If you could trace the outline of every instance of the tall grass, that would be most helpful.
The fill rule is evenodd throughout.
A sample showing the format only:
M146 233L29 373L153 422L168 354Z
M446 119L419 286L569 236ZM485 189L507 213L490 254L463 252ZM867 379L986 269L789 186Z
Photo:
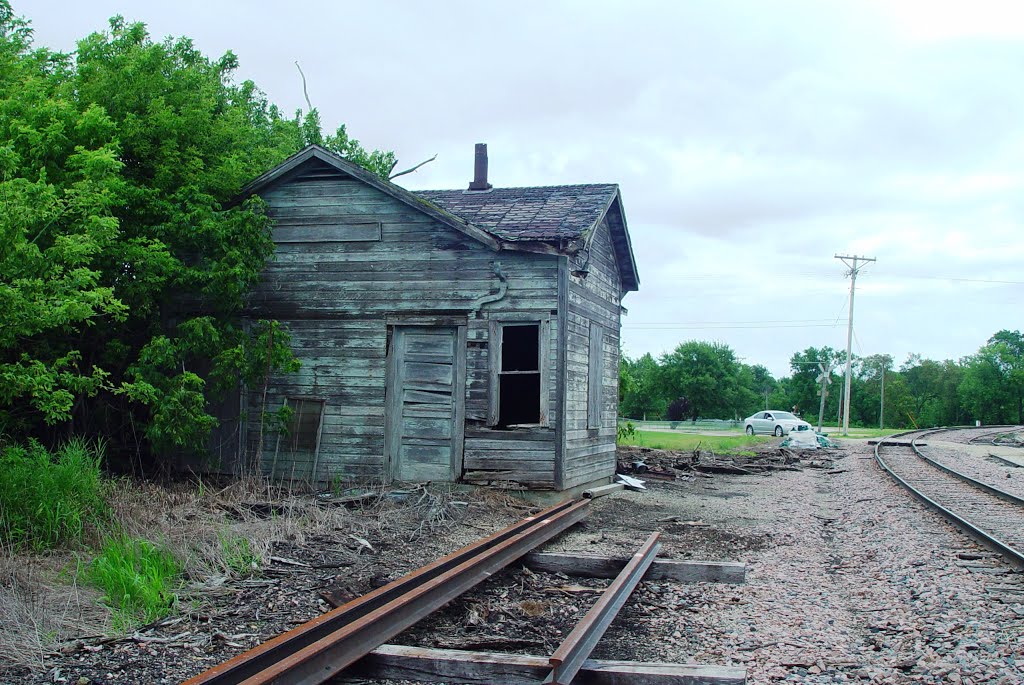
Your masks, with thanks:
M18 547L27 546L38 550L47 549L60 545L80 542L86 528L107 519L107 507L103 496L100 468L103 445L92 445L84 439L71 439L53 454L37 442L31 440L27 446L9 446L0 451L0 541Z
M181 567L173 555L165 549L147 541L122 535L108 538L99 554L88 566L85 572L87 579L105 593L104 601L115 610L114 619L115 628L125 629L139 619L148 623L167 615L173 610L177 599L175 592L180 582Z
M248 538L223 531L219 531L218 536L221 566L225 570L235 576L244 578L252 575L259 571L263 561L259 552Z

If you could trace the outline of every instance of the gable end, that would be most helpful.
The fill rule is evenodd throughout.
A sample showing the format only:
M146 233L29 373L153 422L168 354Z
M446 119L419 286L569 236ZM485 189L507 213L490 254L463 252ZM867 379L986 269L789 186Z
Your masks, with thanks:
M438 207L432 203L317 145L311 145L290 157L283 162L246 185L239 194L233 204L237 203L252 195L261 193L288 182L316 181L341 176L347 176L362 182L480 242L496 252L502 249L502 242L493 235Z

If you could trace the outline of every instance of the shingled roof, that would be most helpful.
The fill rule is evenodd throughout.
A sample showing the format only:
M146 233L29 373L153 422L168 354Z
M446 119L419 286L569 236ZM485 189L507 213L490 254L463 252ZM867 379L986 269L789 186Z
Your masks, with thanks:
M577 239L582 236L602 218L617 194L617 186L613 184L586 184L538 187L496 188L482 192L455 190L436 190L414 191L415 195L422 197L449 212L507 241L552 241Z
M439 190L414 191L415 195L508 243L543 242L565 242L587 237L595 225L608 215L614 245L625 290L636 290L639 284L636 266L625 223L618 186L614 184L586 184L538 187L496 188L485 191Z

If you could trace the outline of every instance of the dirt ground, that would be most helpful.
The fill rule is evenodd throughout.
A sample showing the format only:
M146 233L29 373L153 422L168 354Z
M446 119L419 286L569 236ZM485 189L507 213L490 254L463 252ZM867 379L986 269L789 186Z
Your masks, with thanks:
M1024 580L901 492L879 473L864 442L850 441L838 450L814 454L816 469L798 463L753 474L699 473L681 469L679 481L648 480L646 492L621 492L595 500L584 522L545 545L542 551L631 555L650 531L661 531L661 558L739 561L747 564L747 582L742 585L643 582L599 644L594 658L742 666L748 669L748 682L1024 683ZM182 590L181 613L115 641L98 635L104 627L95 607L95 596L82 589L65 613L76 614L78 635L59 622L45 629L61 638L39 641L34 652L22 633L14 633L10 623L17 607L23 624L32 598L29 588L49 586L41 582L54 560L19 561L20 572L0 577L8 601L0 602L0 683L176 683L328 609L328 601L345 601L523 517L530 506L499 492L430 491L419 488L393 493L361 509L312 503L281 505L286 509L262 519L265 513L243 498L226 510L246 525L254 540L268 540L262 572L246 579L213 572ZM609 582L531 572L516 563L391 642L450 648L549 655ZM164 515L181 522L190 514L200 519L218 507L213 500L189 500L181 512ZM645 452L621 455L628 463L639 457L670 468L690 455ZM16 662L7 646L20 634ZM288 505L297 519L285 526ZM45 597L36 592L35 601L43 607Z

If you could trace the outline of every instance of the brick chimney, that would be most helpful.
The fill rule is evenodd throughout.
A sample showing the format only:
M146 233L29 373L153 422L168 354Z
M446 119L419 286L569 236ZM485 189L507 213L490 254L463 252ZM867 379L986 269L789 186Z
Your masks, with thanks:
M487 145L484 143L476 143L475 148L474 179L468 186L468 190L473 191L483 191L491 189L492 185L487 181L488 171Z

